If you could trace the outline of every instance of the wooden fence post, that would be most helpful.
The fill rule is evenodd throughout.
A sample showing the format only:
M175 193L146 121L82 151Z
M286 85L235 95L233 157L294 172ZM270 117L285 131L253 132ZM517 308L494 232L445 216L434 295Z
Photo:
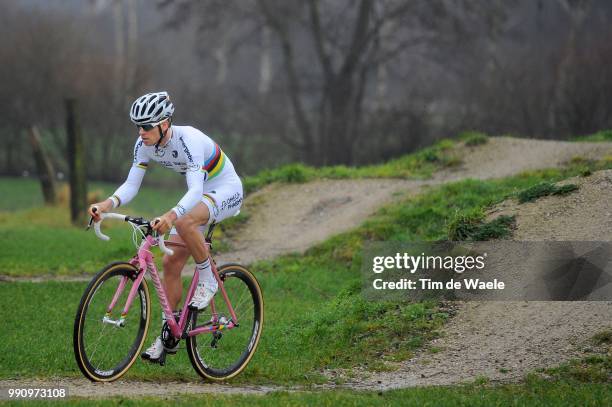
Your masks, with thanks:
M69 98L65 100L66 110L66 127L68 139L68 159L70 171L70 206L72 223L79 226L83 225L86 219L87 194L86 175L86 161L81 131L78 120L76 108L76 99Z
M43 149L40 140L40 134L36 126L31 126L29 130L30 139L30 143L32 147L37 168L37 172L41 183L45 204L50 205L56 205L57 199L55 181L55 173L50 159Z

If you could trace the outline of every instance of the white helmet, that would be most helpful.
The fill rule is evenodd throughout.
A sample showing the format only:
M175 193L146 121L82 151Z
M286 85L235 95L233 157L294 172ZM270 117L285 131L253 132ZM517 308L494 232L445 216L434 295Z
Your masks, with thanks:
M146 94L136 99L133 103L130 110L130 117L133 123L137 125L150 124L154 124L172 116L175 108L170 100L169 94L165 91L161 92L155 92Z

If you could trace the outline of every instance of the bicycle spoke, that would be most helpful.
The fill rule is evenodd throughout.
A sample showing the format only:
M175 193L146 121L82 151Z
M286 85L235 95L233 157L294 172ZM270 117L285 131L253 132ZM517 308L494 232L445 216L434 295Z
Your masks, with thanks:
M236 302L232 303L231 298L229 298L231 304L234 309L240 309L245 302L251 300L250 293L246 292L248 293L243 293Z
M94 359L94 356L97 351L98 346L101 340L105 330L106 330L106 326L103 326L102 331L99 336L96 342L94 343L93 350L90 355L90 359Z

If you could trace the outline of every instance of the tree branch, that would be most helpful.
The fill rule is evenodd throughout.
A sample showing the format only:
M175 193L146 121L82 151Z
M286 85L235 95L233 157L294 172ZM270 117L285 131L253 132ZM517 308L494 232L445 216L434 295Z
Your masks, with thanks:
M367 44L367 30L372 10L372 0L362 0L360 4L358 17L353 34L350 48L340 71L342 73L352 72L361 55L362 55L363 50Z
M258 0L258 3L263 13L266 20L278 37L281 43L281 47L283 54L283 64L288 81L290 98L296 118L297 124L306 145L313 146L311 129L303 106L300 97L300 86L294 63L294 58L292 45L289 39L289 34L285 25L276 18L264 0Z
M333 76L333 72L329 56L325 51L321 25L320 23L319 12L317 4L317 0L310 0L309 5L311 25L311 31L314 39L315 47L321 63L325 76L329 77Z

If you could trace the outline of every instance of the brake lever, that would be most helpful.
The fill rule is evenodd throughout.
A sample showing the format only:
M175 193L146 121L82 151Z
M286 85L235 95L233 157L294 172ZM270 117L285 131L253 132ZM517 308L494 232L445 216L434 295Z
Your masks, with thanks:
M94 216L90 217L90 219L86 228L85 231L88 231L90 229L94 222L94 218L93 217Z
M94 218L95 217L91 216L87 226L85 230L86 231L88 231L90 229L94 222ZM94 213L98 211L98 207L96 206L95 205L92 209L92 210Z

